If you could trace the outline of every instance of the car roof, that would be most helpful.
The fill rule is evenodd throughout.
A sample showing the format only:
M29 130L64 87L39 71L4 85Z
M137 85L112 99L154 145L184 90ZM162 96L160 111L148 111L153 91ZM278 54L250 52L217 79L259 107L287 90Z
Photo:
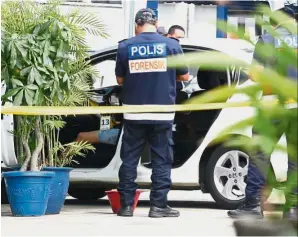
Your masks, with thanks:
M195 40L183 39L179 42L183 48L190 47L197 47L199 48L213 50L225 53L230 56L238 59L243 60L248 63L250 63L252 59L252 55L254 50L254 46L248 42L244 40L234 39L211 39L205 40L207 39ZM113 46L105 48L101 50L88 51L92 59L94 56L96 59L97 55L103 54L106 52L113 51L117 50L118 45L113 45Z
M244 40L236 39L227 39L223 38L209 39L204 38L197 40L185 39L181 39L180 41L181 45L192 45L201 47L208 48L219 51L225 51L225 48L229 48L228 49L232 48L250 51L253 50L254 46L248 42Z
M254 50L254 45L244 40L236 39L217 38L211 39L203 38L198 40L182 39L180 42L182 46L190 45L192 46L196 46L213 50L220 52L222 52L232 57L234 57L238 59L243 60L249 63L251 62Z

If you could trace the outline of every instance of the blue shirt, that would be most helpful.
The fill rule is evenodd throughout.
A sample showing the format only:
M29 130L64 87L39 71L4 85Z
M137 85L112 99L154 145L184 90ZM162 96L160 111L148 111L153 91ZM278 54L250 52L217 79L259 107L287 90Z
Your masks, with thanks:
M278 35L278 36L275 37L268 33L260 37L256 45L254 56L254 59L258 61L261 64L265 66L273 67L277 64L278 56L279 55L273 54L266 57L265 57L260 54L260 50L257 48L265 44L269 44L273 46L275 48L279 50L282 50L284 44L285 44L291 48L297 50L297 35L294 35L288 32L289 31L282 27L277 27L275 30ZM293 60L293 63L289 65L285 65L288 67L282 70L283 72L282 74L294 80L297 80L297 62Z
M175 104L176 92L176 76L187 74L188 70L187 66L177 69L167 67L167 57L172 55L183 54L182 49L178 41L168 38L154 32L145 32L127 40L120 42L118 48L115 73L117 77L124 77L123 92L123 105L171 105ZM166 123L173 122L174 117L174 113L145 113L125 114L124 119L139 123Z

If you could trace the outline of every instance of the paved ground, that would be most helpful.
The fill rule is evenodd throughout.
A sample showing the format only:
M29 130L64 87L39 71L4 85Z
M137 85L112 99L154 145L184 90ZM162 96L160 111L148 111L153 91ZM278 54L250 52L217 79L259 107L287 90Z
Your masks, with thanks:
M82 202L72 199L68 199L62 212L58 215L49 216L24 218L20 217L11 217L9 205L2 205L1 230L1 236L93 236L112 235L133 236L156 235L154 236L167 235L178 236L182 235L193 236L236 236L232 225L233 221L227 217L226 210L219 209L212 200L209 195L204 195L198 191L180 192L182 191L172 191L169 196L170 205L180 210L181 214L180 218L151 219L147 217L149 205L148 199L149 193L143 193L141 200L136 210L134 218L126 218L118 217L112 213L107 200L101 200L94 202Z

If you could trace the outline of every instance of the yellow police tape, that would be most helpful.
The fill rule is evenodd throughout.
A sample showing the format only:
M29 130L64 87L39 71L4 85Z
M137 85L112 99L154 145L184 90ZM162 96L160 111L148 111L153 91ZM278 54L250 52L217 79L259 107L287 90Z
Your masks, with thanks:
M72 107L60 106L62 107L42 106L3 106L1 110L1 114L29 115L66 115L99 114L136 113L158 112L189 111L209 110L230 108L243 107L247 107L252 105L252 101L245 101L243 102L235 102L217 103L195 104L173 105L140 105L118 106L88 106L84 107L82 106ZM275 100L269 101L262 101L262 105L268 106L276 104L279 101Z

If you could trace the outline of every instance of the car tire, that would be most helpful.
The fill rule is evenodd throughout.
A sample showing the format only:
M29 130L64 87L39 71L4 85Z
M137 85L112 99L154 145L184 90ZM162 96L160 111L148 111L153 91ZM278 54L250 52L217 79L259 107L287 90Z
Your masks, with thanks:
M218 185L217 179L220 175L215 175L215 170L218 166L218 162L222 162L219 160L226 155L230 153L230 154L236 152L238 153L240 168L242 168L242 178L236 176L234 180L233 172L231 173L232 177L231 178L234 183L234 186L238 187L239 191L242 192L238 186L239 182L239 178L245 182L247 175L247 167L249 158L248 154L241 149L237 148L231 148L220 146L212 152L211 156L206 166L206 170L205 183L209 192L218 205L222 208L227 209L235 209L239 207L243 203L245 199L245 192L244 194L245 187L242 187L242 191L243 195L238 196L236 194L234 198L228 198L224 195L222 193L223 190L219 190ZM266 188L266 192L264 192L264 200L267 200L276 184L277 184L276 179L272 165L269 168L268 175L274 175L269 178L271 179L267 178L268 183ZM237 183L235 183L235 179L237 179Z
M209 192L218 205L222 208L227 209L235 209L241 205L244 201L245 195L243 192L243 186L242 191L243 195L238 196L236 195L232 198L227 197L227 195L233 196L232 193L228 194L222 194L225 187L223 182L223 188L222 190L219 189L220 183L225 181L227 178L226 182L230 181L229 182L229 186L233 180L229 177L221 176L215 174L215 170L217 169L219 162L224 161L223 157L228 154L238 151L248 159L248 155L239 149L231 148L220 146L213 151L209 160L206 167L205 185L206 185ZM243 177L243 181L244 179L246 177ZM233 169L233 167L230 168ZM233 175L233 173L230 174Z
M79 200L84 201L93 201L106 196L105 191L106 191L105 189L91 188L69 188L68 193L71 196Z

